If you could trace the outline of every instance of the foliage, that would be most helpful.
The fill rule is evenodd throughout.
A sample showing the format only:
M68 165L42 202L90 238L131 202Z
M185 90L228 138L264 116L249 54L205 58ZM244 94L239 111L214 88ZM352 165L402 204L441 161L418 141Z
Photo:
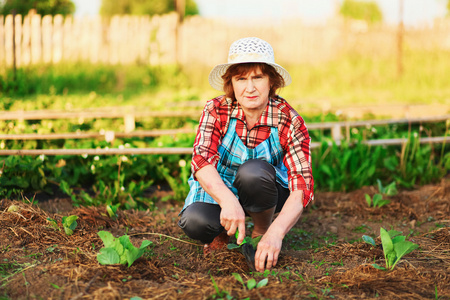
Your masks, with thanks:
M383 195L389 196L393 196L398 194L398 191L396 187L396 182L394 181L387 185L388 186L383 186L381 180L377 179L377 184L379 192Z
M73 231L77 226L78 225L76 221L79 217L75 215L71 215L69 216L63 216L62 219L62 223L65 233L69 236L73 234ZM61 230L56 220L49 217L46 220L51 226L54 230L58 230L59 231Z
M114 220L117 219L118 215L117 212L118 208L120 205L120 203L118 203L114 205L109 204L106 206L106 210L109 217Z
M73 230L77 227L77 222L75 221L79 218L77 217L79 216L73 215L69 216L63 216L62 219L62 223L65 233L69 236L73 234Z
M400 236L401 232L393 230L387 231L381 227L380 230L380 236L382 244L386 266L385 268L375 264L372 265L376 268L386 270L393 270L395 266L400 260L403 256L410 253L414 250L418 248L418 245L410 241L406 241L406 237L401 235ZM363 236L363 240L371 245L375 246L375 241L371 237L367 236Z
M375 1L346 0L344 0L340 8L340 12L344 17L358 20L362 20L371 23L380 22L383 18L382 13L378 5Z
M134 15L159 15L168 13L176 10L176 0L143 1L137 0L102 0L102 2L100 10L100 14L106 16L129 14ZM198 9L196 4L194 0L186 0L185 5L185 15L194 15L198 14Z
M365 194L365 198L367 203L369 207L375 207L379 208L386 205L390 203L390 200L382 198L385 196L393 196L397 194L398 192L395 181L391 182L388 186L383 186L381 181L377 178L377 184L379 192L375 194L372 199L368 194Z
M248 290L252 290L254 288L260 288L266 286L268 283L268 278L265 278L261 280L257 283L255 279L254 278L250 278L247 282L247 284L245 284L240 274L236 273L232 273L233 277L240 283L241 283L244 289L247 288Z
M251 238L250 236L246 236L241 244L238 245L233 243L229 243L227 246L227 248L231 250L234 249L240 248L245 244L249 244L254 248L252 249L256 249L258 244L262 237L263 236L254 237L256 238ZM237 240L239 233L239 232L240 231L236 230L235 237Z
M20 97L32 95L48 95L52 97L56 95L63 95L64 97L68 94L81 93L89 94L95 90L94 97L96 94L115 93L122 93L126 88L128 93L136 93L144 89L148 91L153 91L164 82L175 84L181 81L167 80L177 75L181 80L183 75L179 75L179 70L175 68L163 68L147 66L129 66L125 68L117 66L98 65L94 68L88 64L83 64L67 63L53 66L51 65L37 65L21 67L16 70L16 77L14 81L14 72L11 68L0 73L0 96L7 97ZM52 103L55 99L49 99ZM89 104L92 105L92 98Z
M174 194L173 196L170 196L172 200L183 201L186 197L190 188L188 182L190 171L190 164L186 163L183 159L179 161L180 171L179 176L172 176L169 168L162 165L158 167L158 170L165 180L166 180ZM166 198L162 201L167 200Z
M34 1L27 0L5 0L0 2L0 14L5 15L11 14L14 9L16 14L27 15L31 9L36 9L37 14L46 15L54 15L58 14L67 15L75 13L75 6L72 0L32 0Z
M365 193L365 198L367 203L369 207L374 207L379 208L384 206L390 203L390 200L384 199L382 194L377 193L371 199L370 195L366 194Z
M103 265L114 264L128 264L128 267L130 267L136 259L140 258L144 252L145 248L153 242L146 240L142 241L141 246L137 249L131 242L128 235L124 235L118 238L114 238L110 232L104 231L99 231L98 234L102 240L105 247L100 249L100 253L96 256L99 263Z

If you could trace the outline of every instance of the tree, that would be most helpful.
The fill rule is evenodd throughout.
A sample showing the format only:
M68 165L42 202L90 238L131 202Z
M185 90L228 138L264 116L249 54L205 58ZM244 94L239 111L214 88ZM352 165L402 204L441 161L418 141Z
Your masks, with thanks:
M381 22L383 18L382 13L378 5L373 1L344 0L341 6L340 10L340 14L347 18L366 21L366 22L371 23Z
M125 14L140 15L151 15L164 14L168 13L172 11L176 11L176 0L155 0L151 1L145 0L102 0L102 4L100 10L100 14L104 16L121 15ZM185 15L194 15L198 14L198 9L196 4L194 0L185 0Z
M11 14L14 10L16 14L26 15L32 9L36 9L37 14L46 15L54 15L59 14L66 15L73 14L75 10L75 4L70 0L9 0L0 1L0 15L6 15Z

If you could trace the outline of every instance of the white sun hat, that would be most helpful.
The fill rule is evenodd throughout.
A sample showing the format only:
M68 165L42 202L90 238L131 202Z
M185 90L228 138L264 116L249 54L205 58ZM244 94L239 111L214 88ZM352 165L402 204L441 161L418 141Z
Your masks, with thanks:
M228 63L216 65L209 74L209 82L212 87L222 92L224 83L222 77L231 65L242 63L265 63L272 66L281 75L285 82L285 86L289 85L292 81L290 74L282 67L275 62L273 49L269 43L257 37L246 37L238 40L232 43L229 50L228 59Z

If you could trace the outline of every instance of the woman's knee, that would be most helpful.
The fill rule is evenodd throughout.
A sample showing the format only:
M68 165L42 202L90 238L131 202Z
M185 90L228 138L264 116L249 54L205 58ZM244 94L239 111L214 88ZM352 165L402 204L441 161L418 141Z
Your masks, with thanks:
M253 159L246 162L240 166L238 170L236 175L236 179L235 183L239 185L242 188L253 189L256 187L263 185L272 184L275 188L276 178L276 172L273 166L267 162L262 160L257 159Z
M184 210L178 223L179 227L186 233L186 235L193 239L202 241L204 243L209 243L219 234L224 230L220 223L220 206L218 205L206 203L193 203Z

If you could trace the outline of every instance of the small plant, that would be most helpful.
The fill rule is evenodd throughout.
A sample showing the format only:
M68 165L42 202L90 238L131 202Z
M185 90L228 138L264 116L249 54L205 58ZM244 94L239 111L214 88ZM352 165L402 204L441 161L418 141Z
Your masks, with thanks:
M365 198L367 203L369 207L374 207L379 208L386 205L390 203L390 200L386 199L383 199L384 196L393 196L397 194L398 192L395 181L391 183L384 187L379 179L377 179L377 184L379 193L376 193L372 198L367 194L365 194Z
M396 187L396 182L394 181L384 187L379 179L377 179L377 184L379 192L383 195L389 196L393 196L398 194L398 191Z
M233 299L233 297L232 296L228 294L228 292L224 290L220 290L220 289L216 283L212 275L210 275L212 282L216 292L216 294L211 295L211 298L214 299Z
M118 217L117 211L120 205L120 203L114 204L116 205L109 204L106 206L106 210L108 215L111 219L116 220Z
M53 228L55 230L59 230L59 231L61 230L58 225L56 220L49 217L46 219Z
M249 279L247 282L247 284L245 284L240 274L236 273L232 273L235 279L243 285L244 289L246 288L249 290L251 290L256 287L256 288L260 288L266 286L268 283L268 278L265 278L260 281L259 280L258 284L254 278Z
M77 226L78 225L76 221L79 217L75 215L70 215L72 216L63 216L62 221L62 223L65 233L69 236L73 234L73 231ZM56 220L49 217L46 219L54 230L61 230Z
M62 223L65 233L69 236L73 234L73 230L77 227L77 222L75 221L79 218L77 217L79 216L73 215L69 216L63 216L62 221Z
M383 267L376 264L372 264L375 268L385 270L393 270L395 266L400 260L403 256L410 253L414 250L418 248L418 245L409 241L405 241L406 237L401 235L400 236L401 232L393 230L387 231L383 228L380 228L380 236L383 248L386 267ZM375 246L375 241L370 237L365 235L362 237L363 241Z
M104 231L99 231L98 234L102 240L105 247L100 249L100 253L96 256L99 263L103 265L114 264L124 264L128 263L128 267L130 267L136 259L140 258L144 252L145 248L153 242L146 240L142 241L141 246L137 249L131 242L128 235L124 235L118 238L114 238L114 237L110 232Z
M383 195L378 193L371 198L368 194L365 194L365 198L367 203L369 207L372 207L379 208L386 205L390 203L390 200L386 199L383 199Z
M246 236L241 244L239 245L233 243L229 243L227 246L227 247L229 250L242 248L241 247L245 244L249 244L256 250L258 244L262 236L259 236L255 238L252 238L248 236ZM238 229L235 234L236 240L238 237L239 233Z

